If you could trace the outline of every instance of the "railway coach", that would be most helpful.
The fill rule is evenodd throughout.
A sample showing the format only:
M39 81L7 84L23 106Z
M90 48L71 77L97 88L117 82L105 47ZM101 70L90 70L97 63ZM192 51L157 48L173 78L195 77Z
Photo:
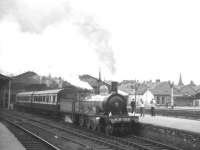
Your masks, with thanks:
M16 109L22 109L43 112L58 114L66 121L73 123L78 124L83 127L101 132L105 132L106 134L110 135L114 133L121 133L130 132L135 124L138 120L138 116L129 116L127 110L127 97L124 96L118 93L116 88L111 88L116 90L109 93L103 95L99 94L100 95L95 95L91 94L91 91L84 89L79 88L72 86L61 89L49 90L41 91L21 92L16 95Z

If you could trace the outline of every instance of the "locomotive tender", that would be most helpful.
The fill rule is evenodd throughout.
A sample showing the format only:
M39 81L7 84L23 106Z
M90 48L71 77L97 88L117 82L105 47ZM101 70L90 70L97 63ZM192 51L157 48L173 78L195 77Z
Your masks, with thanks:
M96 130L100 132L104 132L108 135L118 132L123 133L131 131L135 124L138 120L138 116L129 116L127 110L127 97L117 93L117 89L111 93L100 95L91 95L91 91L72 86L61 89L49 90L41 91L21 92L16 95L16 105L15 103L17 109L24 109L48 112L49 113L55 113L61 115L66 122L67 120L80 125L82 127L86 127L89 129Z

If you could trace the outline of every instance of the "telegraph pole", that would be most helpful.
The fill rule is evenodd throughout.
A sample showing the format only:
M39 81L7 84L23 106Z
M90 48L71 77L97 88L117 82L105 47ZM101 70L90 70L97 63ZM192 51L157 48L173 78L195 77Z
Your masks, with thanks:
M10 108L10 104L11 92L11 80L9 80L8 87L8 111Z
M138 82L139 81L135 80L135 103L136 101L136 96L138 88L139 84L138 86Z
M174 106L174 98L173 91L174 83L172 82L168 83L170 84L171 92L171 107L173 110Z

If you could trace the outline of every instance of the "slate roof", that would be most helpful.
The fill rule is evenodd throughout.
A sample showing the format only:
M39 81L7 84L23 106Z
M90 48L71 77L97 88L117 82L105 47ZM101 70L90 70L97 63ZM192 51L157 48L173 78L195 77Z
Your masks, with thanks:
M161 82L154 88L149 90L155 95L171 95L171 88L169 82L165 81L166 82ZM180 89L178 89L175 87L174 86L173 91L174 96L182 96L182 93L178 90Z
M200 85L192 87L194 88L196 92L200 92Z
M181 93L185 96L193 96L197 93L194 87L189 85L185 85L187 86L183 86L180 90Z
M129 94L133 95L134 94L134 90L129 88L120 88L119 86L119 90L120 90Z
M8 77L2 74L0 74L0 80L10 80L10 77Z
M27 85L32 84L40 84L40 76L38 75L34 72L29 71L24 73L23 73L14 77L12 77L13 81L13 83L22 83Z
M83 75L81 75L79 76L80 80L87 82L93 87L97 87L98 85L99 79L87 74ZM110 86L110 84L106 82L102 81L99 82L102 84L108 86Z

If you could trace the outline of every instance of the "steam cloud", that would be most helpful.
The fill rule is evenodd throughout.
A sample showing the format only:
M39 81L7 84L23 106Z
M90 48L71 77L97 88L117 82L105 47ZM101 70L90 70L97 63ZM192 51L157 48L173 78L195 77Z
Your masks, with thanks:
M0 20L7 18L12 19L18 23L22 32L27 32L31 33L42 34L45 28L64 19L71 20L71 23L76 26L82 35L90 41L93 45L96 53L100 62L104 64L110 71L113 75L116 71L115 64L114 52L109 44L110 35L106 30L101 28L94 20L91 16L86 16L82 15L77 18L77 14L66 1L58 0L36 0L32 2L25 0L0 0ZM44 3L43 6L39 4Z
M51 25L63 19L67 19L70 15L71 9L69 4L63 1L56 2L56 0L36 0L32 2L33 1L21 0L1 0L0 3L0 19L4 18L8 18L12 19L19 23L21 31L23 32L36 33L42 33L43 30L50 25Z
M96 53L97 53L99 60L105 64L105 66L109 68L112 74L114 74L116 70L115 65L115 63L114 54L110 45L109 44L109 34L106 30L101 28L98 24L95 23L93 18L92 17L88 17L84 16L83 19L84 17L83 21L77 21L75 24L79 27L81 34L82 34L93 43L95 48L94 48Z

